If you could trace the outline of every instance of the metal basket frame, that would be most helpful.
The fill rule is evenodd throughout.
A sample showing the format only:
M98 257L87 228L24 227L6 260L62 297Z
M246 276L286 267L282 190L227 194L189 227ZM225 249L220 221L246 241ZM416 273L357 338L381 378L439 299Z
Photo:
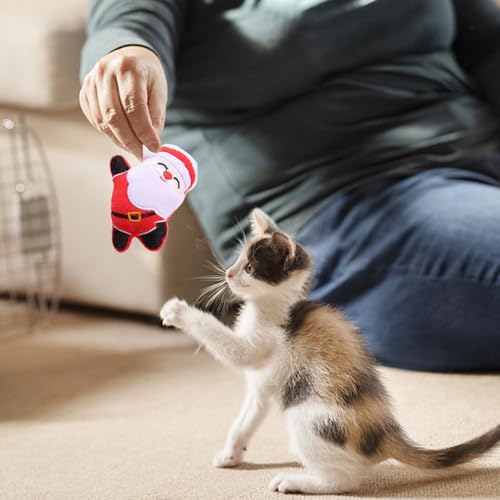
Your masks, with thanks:
M59 212L54 181L43 146L37 134L27 125L25 116L21 113L14 118L0 115L0 339L16 335L34 332L45 326L59 304L61 281L61 260L62 248Z

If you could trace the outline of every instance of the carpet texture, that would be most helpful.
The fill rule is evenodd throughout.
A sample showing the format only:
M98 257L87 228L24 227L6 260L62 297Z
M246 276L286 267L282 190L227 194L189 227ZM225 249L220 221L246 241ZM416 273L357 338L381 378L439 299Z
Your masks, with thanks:
M49 332L5 340L0 343L0 496L2 500L51 499L101 499L105 500L138 499L228 499L275 499L284 497L267 490L268 481L280 470L297 466L287 448L287 440L277 409L272 412L254 438L243 466L233 470L221 470L211 467L212 455L222 447L226 432L242 401L242 376L221 367L183 334L127 321L60 314ZM481 433L500 421L500 376L415 373L383 368L383 376L393 397L397 414L410 435L422 444L435 447L452 445ZM441 498L500 498L500 452L498 448L483 459L461 470L433 473L420 472L405 466L389 463L376 467L361 491L346 498L411 498L420 499ZM307 497L289 494L290 499Z

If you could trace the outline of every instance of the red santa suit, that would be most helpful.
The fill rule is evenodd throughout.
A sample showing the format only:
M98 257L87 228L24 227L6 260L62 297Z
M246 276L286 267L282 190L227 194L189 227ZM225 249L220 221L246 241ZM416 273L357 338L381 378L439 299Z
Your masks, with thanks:
M137 237L145 247L151 250L159 250L165 241L168 233L168 221L173 213L182 202L187 192L194 187L197 180L197 168L195 160L187 153L178 147L171 145L164 145L158 153L151 153L144 147L144 163L135 167L131 173L130 166L126 159L119 155L112 157L110 164L113 182L113 190L111 202L111 213L113 232L113 245L118 252L125 252L129 247L133 238ZM164 183L175 179L178 186L178 190L172 190ZM137 206L137 203L153 208L149 209ZM130 197L135 193L135 204ZM160 174L154 170L160 168ZM130 182L134 182L131 187Z
M156 224L166 220L151 210L144 210L134 205L127 195L128 191L128 185L127 172L123 172L112 177L114 185L112 197L112 221L113 227L131 236L136 237L148 233L156 228Z

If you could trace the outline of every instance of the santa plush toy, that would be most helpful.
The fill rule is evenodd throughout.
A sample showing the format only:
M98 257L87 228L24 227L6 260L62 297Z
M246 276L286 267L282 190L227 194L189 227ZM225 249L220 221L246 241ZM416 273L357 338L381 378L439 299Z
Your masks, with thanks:
M167 144L162 146L158 153L152 153L147 148L143 148L143 162L131 168L125 158L120 155L113 156L109 162L113 181L113 190L111 202L112 238L114 248L120 252L126 251L134 237L138 238L147 249L155 251L159 250L165 242L168 232L168 221L183 202L187 193L195 186L197 179L197 163L187 152L176 146Z

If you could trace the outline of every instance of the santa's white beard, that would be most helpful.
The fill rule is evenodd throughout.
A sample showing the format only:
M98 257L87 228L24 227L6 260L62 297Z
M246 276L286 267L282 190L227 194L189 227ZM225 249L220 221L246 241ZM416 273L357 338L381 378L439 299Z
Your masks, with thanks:
M162 217L166 219L181 205L186 195L178 190L174 187L176 180L163 181L160 173L156 167L142 164L132 168L127 172L128 188L127 193L130 200L136 207L146 210L152 210Z

